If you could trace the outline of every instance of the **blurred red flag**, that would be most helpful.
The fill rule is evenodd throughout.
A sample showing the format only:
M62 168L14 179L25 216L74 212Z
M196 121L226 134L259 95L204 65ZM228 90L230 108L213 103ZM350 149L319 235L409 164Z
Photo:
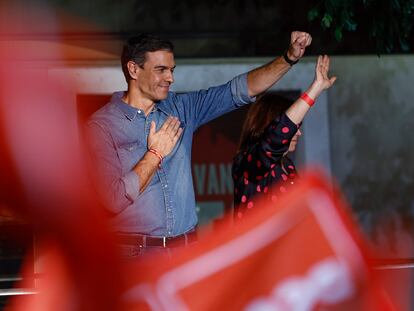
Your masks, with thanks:
M9 310L119 310L119 298L122 291L121 266L115 242L109 234L107 220L90 184L85 163L85 154L79 141L78 121L73 99L78 81L69 77L63 82L57 81L50 76L50 69L57 66L64 66L67 60L64 52L67 44L61 32L62 16L49 7L26 3L22 8L18 3L9 6L5 3L0 3L1 42L0 50L0 206L4 206L33 226L36 242L34 248L27 250L29 258L22 271L23 280L21 288L39 291L39 295L19 295L9 301ZM42 261L41 269L37 269L38 261Z
M178 310L296 310L395 310L387 294L382 288L375 274L367 262L368 255L358 234L356 227L346 213L347 207L338 194L332 193L330 185L316 172L305 175L298 187L274 205L267 205L262 202L256 212L244 222L232 228L223 227L214 234L202 240L195 246L182 251L170 261L154 263L154 258L134 266L135 272L130 275L130 288L123 297L131 309Z

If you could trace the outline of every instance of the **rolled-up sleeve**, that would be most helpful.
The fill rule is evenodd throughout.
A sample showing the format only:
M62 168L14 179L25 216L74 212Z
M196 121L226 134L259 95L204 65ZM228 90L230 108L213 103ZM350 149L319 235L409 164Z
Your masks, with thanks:
M194 124L194 130L200 126L222 115L254 101L256 97L250 97L248 94L247 81L247 73L234 77L233 79L222 85L211 87L209 89L180 94L176 96L175 102L178 102L183 105L186 116L186 122Z
M134 201L138 198L139 194L140 185L138 175L133 171L126 173L121 179L123 182L125 186L125 192L127 197L130 201Z
M87 122L85 129L85 139L86 147L90 156L90 168L94 183L96 185L97 191L106 207L112 212L116 214L120 212L133 203L138 198L139 194L140 184L138 175L133 171L123 174L121 165L113 139L109 132L105 130L104 126L95 122Z
M244 73L244 74L239 75L232 79L231 82L231 90L234 102L239 104L242 105L251 103L255 101L257 97L251 97L248 95L247 74L248 73Z

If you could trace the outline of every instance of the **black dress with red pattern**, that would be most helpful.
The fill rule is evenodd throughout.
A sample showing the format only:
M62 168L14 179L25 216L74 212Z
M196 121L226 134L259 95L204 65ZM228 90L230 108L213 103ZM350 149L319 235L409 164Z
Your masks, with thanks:
M260 140L246 149L238 153L233 160L232 175L234 183L234 195L235 217L241 219L250 210L254 208L255 201L255 197L259 195L275 202L281 194L286 192L295 182L297 175L295 167L292 161L284 155L288 150L291 141L299 127L287 117L284 113L281 117L271 122L264 132Z

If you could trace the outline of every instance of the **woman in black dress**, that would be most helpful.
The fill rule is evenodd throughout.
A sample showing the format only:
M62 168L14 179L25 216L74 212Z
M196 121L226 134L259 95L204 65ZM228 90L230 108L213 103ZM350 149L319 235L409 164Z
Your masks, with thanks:
M243 126L238 154L234 158L232 173L234 184L234 201L236 218L241 219L249 210L254 209L255 199L258 195L263 196L272 201L276 201L280 195L288 191L294 185L297 174L293 162L287 157L287 153L295 151L298 139L301 135L300 124L318 96L326 89L332 86L337 77L328 77L330 61L328 55L318 56L314 80L307 90L293 103L283 97L270 93L260 96L250 108Z

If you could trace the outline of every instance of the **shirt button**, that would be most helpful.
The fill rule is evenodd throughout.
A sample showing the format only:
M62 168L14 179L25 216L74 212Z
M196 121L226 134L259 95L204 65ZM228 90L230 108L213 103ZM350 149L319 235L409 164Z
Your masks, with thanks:
M173 210L170 208L168 208L167 211L171 212Z
M168 186L169 185L164 185L164 188L167 188Z
M141 110L136 111L140 114L141 114Z

